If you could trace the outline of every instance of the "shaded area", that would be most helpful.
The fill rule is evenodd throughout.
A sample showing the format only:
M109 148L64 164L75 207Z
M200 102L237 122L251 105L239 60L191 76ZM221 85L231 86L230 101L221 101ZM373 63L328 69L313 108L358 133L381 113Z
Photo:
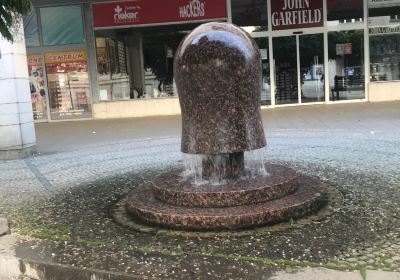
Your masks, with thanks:
M115 270L127 270L126 263L139 253L147 250L175 255L190 255L205 254L227 256L251 256L259 258L277 259L291 261L296 260L336 264L347 266L353 263L348 261L342 263L338 260L351 257L350 253L367 257L368 248L373 248L387 242L395 245L400 241L399 230L400 218L398 214L400 195L398 191L399 177L372 172L368 174L298 163L293 167L322 178L327 183L337 186L345 195L345 204L341 210L325 220L305 226L294 227L286 232L257 234L251 237L211 238L173 238L132 232L116 224L109 216L109 209L118 199L130 189L155 176L160 170L154 170L139 174L128 174L79 186L61 194L24 207L15 215L10 216L15 230L21 233L45 239L58 240L49 248L43 249L43 252L53 251L55 255L53 260L57 262ZM374 262L371 266L376 268L380 267L395 270L399 269L399 261L389 263L373 258Z

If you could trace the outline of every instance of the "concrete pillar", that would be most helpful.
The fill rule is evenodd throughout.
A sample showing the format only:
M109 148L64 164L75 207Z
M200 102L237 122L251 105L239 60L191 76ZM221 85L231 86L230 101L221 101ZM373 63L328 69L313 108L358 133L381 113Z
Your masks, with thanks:
M19 31L15 31L15 42L12 44L0 36L0 50L1 54L0 61L0 153L0 160L5 159L13 159L22 158L30 155L35 152L36 139L34 126L28 73L26 52L22 26L20 25Z

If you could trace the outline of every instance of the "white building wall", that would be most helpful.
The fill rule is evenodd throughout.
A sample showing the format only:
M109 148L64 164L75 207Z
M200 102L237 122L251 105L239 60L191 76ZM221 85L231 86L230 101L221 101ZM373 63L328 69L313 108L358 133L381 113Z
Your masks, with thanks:
M15 43L12 44L0 36L0 50L1 54L0 63L0 159L10 159L23 157L30 154L34 151L36 142L29 83L25 45L23 33L23 29L20 27L20 31L15 34Z

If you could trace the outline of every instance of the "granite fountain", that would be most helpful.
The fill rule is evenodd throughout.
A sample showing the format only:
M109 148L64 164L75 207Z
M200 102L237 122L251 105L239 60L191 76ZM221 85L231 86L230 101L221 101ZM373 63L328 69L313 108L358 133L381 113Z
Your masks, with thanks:
M185 156L186 169L165 173L131 191L128 196L125 206L132 218L144 224L181 230L207 231L236 230L296 219L317 211L326 203L326 188L319 180L303 175L288 167L256 161L251 155L256 154L267 145L260 110L261 76L261 59L259 50L254 40L245 31L234 25L226 23L207 23L198 27L185 37L177 50L174 63L175 78L182 114L182 132L181 149Z

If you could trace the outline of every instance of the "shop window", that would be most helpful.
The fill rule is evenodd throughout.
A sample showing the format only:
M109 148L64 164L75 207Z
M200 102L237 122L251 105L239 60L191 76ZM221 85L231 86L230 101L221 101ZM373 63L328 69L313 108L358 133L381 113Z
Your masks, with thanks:
M330 100L333 101L355 99L361 99L365 98L365 82L364 59L364 30L350 30L352 31L330 32L328 34L329 71Z
M143 36L144 69L145 76L145 80L144 82L145 86L142 97L148 98L176 96L177 94L175 83L173 77L173 62L175 53L181 41L185 36L188 33L184 31L176 31L172 32L167 32L151 34L147 34Z
M37 20L37 16L35 11L34 11L23 17L24 34L25 38L25 43L27 47L30 47L39 46L39 36Z
M370 36L370 75L371 81L400 80L400 34L386 34L384 35L380 35Z
M85 50L79 50L77 51L71 51L51 53L45 53L45 59L49 96L49 103L51 118L54 120L80 118L84 118L91 117L90 85L89 83L87 63L87 56Z
M242 27L249 33L261 31L266 31L268 28L268 19L267 0L231 0L232 18L232 22L237 25Z
M327 8L328 12L327 16L328 24L329 26L333 26L341 24L345 24L359 22L363 21L363 0L327 0Z
M99 93L99 98L101 101L112 100L123 100L130 99L134 93L130 88L130 81L127 62L127 52L125 40L125 37L120 36L115 38L107 37L97 37L96 40L97 67L98 71ZM139 92L136 92L136 96L138 96Z
M270 69L268 51L268 45L269 47L268 38L266 37L261 37L257 38L253 38L257 44L260 50L261 55L262 71L262 84L261 101L261 105L271 105L271 97L270 76Z
M370 4L368 23L370 47L370 80L373 81L400 80L400 7L394 6L388 2L383 3L374 3Z
M64 6L41 8L40 11L42 31L43 41L44 46L45 45L76 44L83 43L84 39L83 31L82 14L81 7L77 5L72 6Z

